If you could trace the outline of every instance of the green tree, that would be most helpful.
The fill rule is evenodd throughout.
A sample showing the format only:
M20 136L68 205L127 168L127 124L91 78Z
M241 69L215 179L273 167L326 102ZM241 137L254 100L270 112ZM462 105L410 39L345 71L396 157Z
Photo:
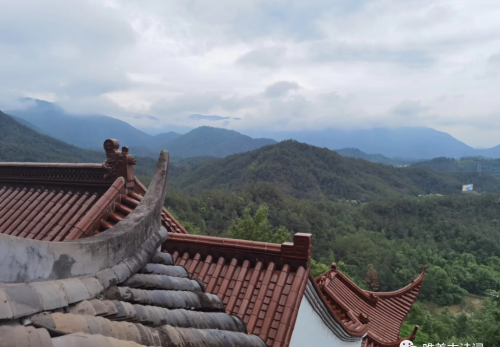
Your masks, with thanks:
M243 213L243 217L237 220L232 222L228 233L231 238L248 240L275 243L281 243L291 241L291 236L287 229L283 226L276 228L269 223L268 216L268 207L262 204L257 210L253 218L250 214L250 208L246 208Z
M329 266L325 265L326 264L316 262L314 259L311 259L310 266L310 270L313 277L315 278L321 275L326 272L330 269Z

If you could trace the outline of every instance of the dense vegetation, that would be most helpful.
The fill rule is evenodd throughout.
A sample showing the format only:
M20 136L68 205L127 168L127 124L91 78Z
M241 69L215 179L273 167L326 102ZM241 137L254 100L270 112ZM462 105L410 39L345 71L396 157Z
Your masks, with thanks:
M290 235L297 232L309 232L313 234L313 272L318 275L327 270L330 263L336 261L342 270L362 288L374 290L366 280L370 268L376 269L379 291L390 291L398 289L406 285L421 272L424 266L428 267L420 299L427 305L441 306L459 304L468 293L484 295L488 289L500 290L500 209L499 196L495 194L406 197L394 198L387 201L376 201L363 204L350 200L330 201L299 200L285 195L268 182L245 186L240 192L230 192L219 190L208 190L192 195L179 190L169 190L166 199L166 206L177 215L190 232L262 240L284 240L283 230L287 230ZM437 340L444 341L461 335L456 335L456 321L451 328L441 321L444 317L427 314L426 322L420 321L421 315L408 322L424 326L422 331ZM262 205L267 207L269 226L265 226ZM435 327L445 325L440 331ZM257 231L268 230L264 234Z
M500 177L500 159L489 159L481 157L469 157L457 159L444 157L440 157L427 161L418 162L411 165L414 167L422 167L431 168L438 171L455 172L478 172L480 167L480 171L496 177Z
M226 237L234 220L244 217L246 208L253 214L263 205L268 207L269 221L275 228L283 226L292 234L298 232L308 232L313 234L313 256L318 262L328 264L335 260L343 262L347 266L346 271L363 285L367 267L370 263L378 272L381 291L393 290L403 287L419 274L424 266L429 266L426 278L428 284L421 295L439 305L448 305L459 302L466 293L484 294L487 289L500 289L500 210L499 197L494 194L459 196L429 196L406 198L395 198L384 202L378 201L360 204L354 201L321 201L299 200L286 196L270 184L263 183L246 186L241 192L233 193L216 190L207 190L191 196L179 190L169 190L165 203L182 220L188 221L202 233Z

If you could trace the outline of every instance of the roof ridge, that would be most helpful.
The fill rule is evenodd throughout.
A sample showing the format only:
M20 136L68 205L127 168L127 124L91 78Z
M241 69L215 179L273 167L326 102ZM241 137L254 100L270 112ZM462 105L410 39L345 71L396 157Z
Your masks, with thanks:
M418 277L414 280L412 279L411 283L404 287L395 291L389 292L378 292L364 291L367 293L372 293L377 296L383 298L401 297L403 295L411 291L417 287L418 285L422 284L425 274L427 268L425 265L422 271Z
M186 243L199 246L206 246L213 248L229 249L239 251L244 250L278 256L282 258L303 260L309 264L311 257L312 235L304 233L296 233L294 236L294 242L286 242L279 244L265 242L244 240L228 238L223 238L211 236L185 234L173 233L169 233L169 242Z
M337 276L347 285L363 298L370 303L376 304L379 298L385 298L400 297L409 292L421 284L425 275L426 269L425 265L419 276L414 280L412 279L411 283L400 289L390 292L375 292L362 289L358 286L344 274L337 267L336 263L332 263L331 269L318 277L318 279L326 274L333 273Z
M378 300L374 292L365 291L358 286L351 280L339 270L336 263L332 263L331 269L322 275L318 277L318 284L326 275L332 279L336 276L337 277L352 290L367 302L370 304L375 305ZM331 274L335 274L332 276Z
M162 221L164 221L164 219L169 219L174 223L177 230L176 231L182 234L189 234L189 233L172 215L165 207L163 207L162 214ZM147 192L147 188L140 181L136 176L134 176L134 180L135 188L136 189L142 193L140 194L144 194ZM169 231L170 225L165 221L165 225Z

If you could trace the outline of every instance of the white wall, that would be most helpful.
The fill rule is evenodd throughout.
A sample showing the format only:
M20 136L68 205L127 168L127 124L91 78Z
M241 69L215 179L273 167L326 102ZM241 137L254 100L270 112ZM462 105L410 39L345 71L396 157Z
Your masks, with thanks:
M360 339L354 342L350 342L342 341L325 323L309 302L305 295L301 303L291 340L290 347L355 347L361 347L362 340Z

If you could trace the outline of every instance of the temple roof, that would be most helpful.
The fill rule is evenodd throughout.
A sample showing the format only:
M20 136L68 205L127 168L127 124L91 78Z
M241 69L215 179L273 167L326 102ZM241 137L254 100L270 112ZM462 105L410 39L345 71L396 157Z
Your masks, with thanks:
M69 225L58 221L66 216L72 205L54 208L67 194L61 194L60 198L44 210L51 201L40 200L40 208L33 208L29 214L35 216L23 230L28 237L0 234L0 346L60 347L65 346L97 347L102 346L165 346L216 347L220 346L265 347L265 342L257 336L247 334L246 324L236 316L226 314L223 301L217 296L206 291L204 283L191 277L186 268L175 265L171 254L158 252L158 248L167 240L169 233L162 219L168 164L168 152L162 151L149 189L126 217L117 221L108 229L83 237L88 228L81 226L101 221L88 221L83 217L69 226L77 229L68 229L79 236L68 242L35 240L43 234L32 230L55 230L47 227L51 224L65 228ZM103 188L97 201L85 209L84 217L91 211L110 208L110 202L128 195L135 186L134 176L110 178L106 184L85 184L85 189ZM35 202L37 198L15 199L22 191L25 196L29 189L24 190L24 185L41 183L20 180L22 188L16 193L9 188L7 198L0 201L5 212L13 216L26 201ZM42 184L61 186L57 176ZM19 183L11 176L7 178L9 186ZM109 199L104 206L97 204L105 196ZM54 210L52 218L38 226ZM72 191L79 191L80 185L74 183ZM172 227L169 235L174 235L176 230ZM65 201L70 201L74 195L69 195ZM3 167L18 168L17 164ZM63 186L71 185L66 179ZM120 193L124 187L127 195ZM36 166L24 165L30 169Z
M401 338L399 334L401 326L415 301L420 293L425 272L425 268L418 278L402 289L392 292L372 292L361 289L342 273L338 269L336 264L332 264L332 268L316 279L316 283L325 297L330 307L346 330L353 334L367 333L362 346L375 346L390 347L399 346L400 342L407 339L414 340L418 325L414 330L412 334L408 337Z

